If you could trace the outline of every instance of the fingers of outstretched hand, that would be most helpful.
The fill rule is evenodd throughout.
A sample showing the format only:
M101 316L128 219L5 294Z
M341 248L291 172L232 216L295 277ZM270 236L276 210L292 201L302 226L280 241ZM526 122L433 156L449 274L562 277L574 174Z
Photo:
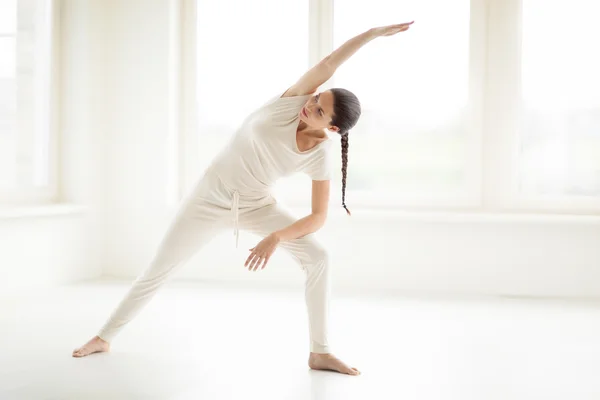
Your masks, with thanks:
M390 33L394 34L396 33L403 32L409 29L409 26L407 25L400 25L402 26L394 27L394 28L390 30Z
M246 261L244 266L249 268L248 269L249 271L254 270L255 270L256 267L258 263L259 264L263 257L255 250L249 255L249 256L247 260Z
M255 271L262 258L262 256L261 255L257 255L253 260L249 268L250 270Z
M256 271L261 270L265 268L270 258L270 254L265 253L261 254L253 253L248 258L245 264L249 271Z
M270 256L271 255L266 255L264 258L261 266L260 269L264 269L265 268L267 263L268 263Z
M249 271L255 271L259 270L264 269L275 249L274 247L267 244L259 243L260 244L248 250L252 252L248 257L243 267L247 267Z
M244 265L244 267L248 267L251 263L256 256L257 258L257 254L253 251L248 257Z
M412 22L393 25L391 25L385 28L385 32L384 35L393 35L400 32L403 32L409 29L410 25L411 25L415 22L413 20Z

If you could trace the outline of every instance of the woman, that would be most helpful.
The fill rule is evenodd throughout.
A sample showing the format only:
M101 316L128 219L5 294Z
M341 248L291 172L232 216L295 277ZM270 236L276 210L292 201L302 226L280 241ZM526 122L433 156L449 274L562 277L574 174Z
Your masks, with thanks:
M289 251L298 262L307 275L305 294L309 320L310 346L309 366L313 369L325 369L351 375L361 374L356 368L351 368L331 354L327 334L329 282L329 263L326 250L311 235L325 224L328 206L331 174L329 169L330 145L326 131L339 133L342 143L342 205L350 215L345 203L345 194L348 142L348 132L357 122L361 112L359 100L350 92L343 89L333 89L316 94L317 88L331 78L337 68L365 44L380 36L390 36L408 29L411 23L374 28L349 40L303 75L295 84L248 116L230 143L216 158L183 202L148 268L135 281L127 294L97 335L82 347L73 351L73 357L82 357L93 353L108 351L113 338L149 301L174 270L182 264L219 232L228 227L233 227L236 241L241 228L264 237L251 251L244 265L251 271L264 269L275 249L280 246ZM278 206L269 189L276 180L295 172L304 172L312 178L312 213L297 221Z

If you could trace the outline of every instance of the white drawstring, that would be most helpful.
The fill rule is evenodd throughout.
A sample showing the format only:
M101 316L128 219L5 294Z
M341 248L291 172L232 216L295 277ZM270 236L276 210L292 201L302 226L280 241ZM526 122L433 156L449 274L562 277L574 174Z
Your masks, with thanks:
M239 236L239 209L238 211L239 205L239 194L237 190L234 190L233 194L232 203L232 208L234 227L234 235L236 238L236 248L238 248Z

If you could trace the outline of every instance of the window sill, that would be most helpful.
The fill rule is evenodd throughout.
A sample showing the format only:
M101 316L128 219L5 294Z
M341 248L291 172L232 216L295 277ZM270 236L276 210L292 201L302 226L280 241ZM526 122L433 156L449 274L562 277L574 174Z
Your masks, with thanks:
M0 205L0 220L42 217L47 217L80 214L88 210L88 207L80 205L64 203L60 203L58 204L32 205L24 206L10 206L6 205L4 206Z
M329 208L328 218L335 220L347 220L358 219L362 220L367 219L377 222L383 220L408 221L442 223L526 223L553 224L557 223L564 224L585 224L600 225L600 215L587 215L551 213L488 211L445 210L441 211L400 209L359 207L351 208L352 216L348 217L343 209L339 206L339 210ZM307 215L310 211L310 207L293 207L285 207L296 215Z

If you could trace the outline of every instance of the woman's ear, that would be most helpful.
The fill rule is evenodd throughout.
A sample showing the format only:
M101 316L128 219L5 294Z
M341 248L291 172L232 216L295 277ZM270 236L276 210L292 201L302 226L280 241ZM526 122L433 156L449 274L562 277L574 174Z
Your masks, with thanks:
M331 126L327 129L331 132L338 132L340 131L339 127L335 126Z

